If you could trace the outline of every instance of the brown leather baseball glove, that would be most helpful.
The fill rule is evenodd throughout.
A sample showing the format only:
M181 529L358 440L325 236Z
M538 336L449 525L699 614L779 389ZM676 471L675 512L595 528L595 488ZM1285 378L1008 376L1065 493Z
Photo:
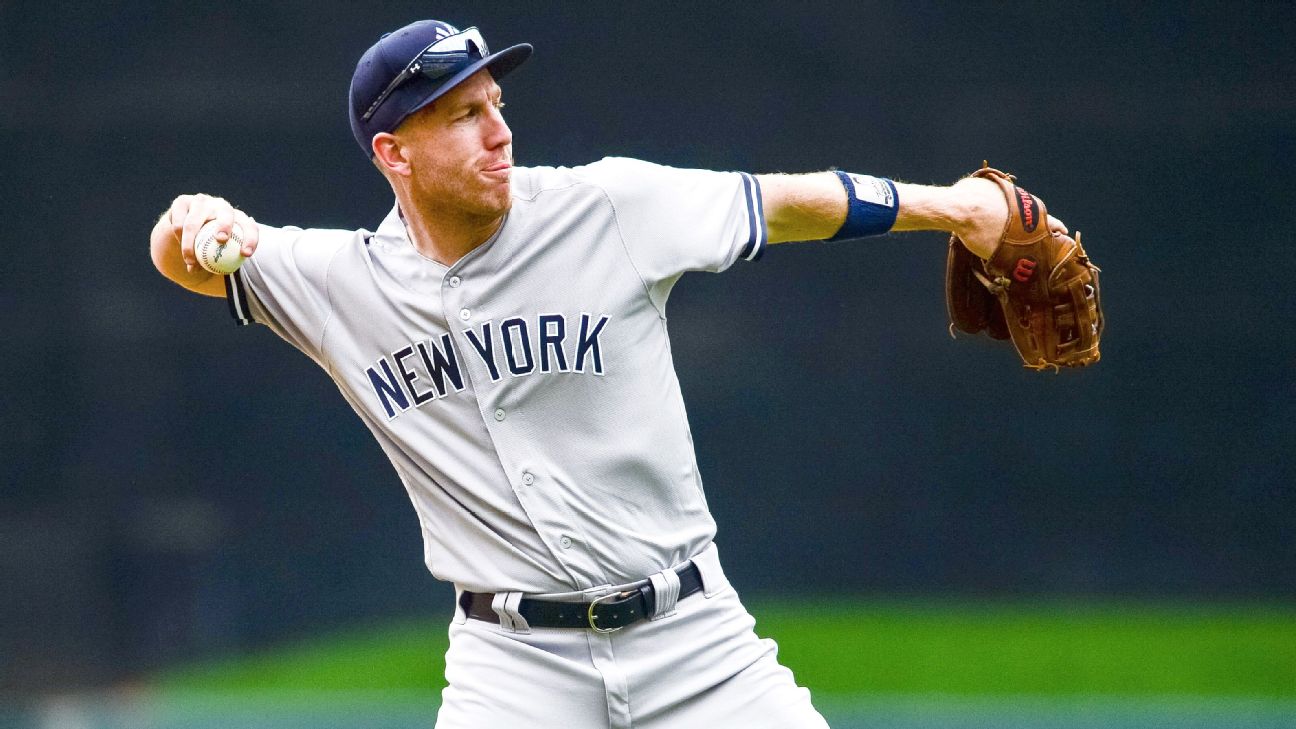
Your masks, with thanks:
M1099 341L1104 325L1099 295L1099 269L1091 263L1081 245L1079 231L1075 238L1049 230L1048 215L1043 201L1014 184L1015 177L985 165L972 175L997 182L1008 200L1009 213L1001 240L989 260L984 261L969 251L957 235L951 236L947 260L946 291L951 328L972 334L983 332L995 339L1011 339L1027 368L1038 369L1086 366L1100 360Z

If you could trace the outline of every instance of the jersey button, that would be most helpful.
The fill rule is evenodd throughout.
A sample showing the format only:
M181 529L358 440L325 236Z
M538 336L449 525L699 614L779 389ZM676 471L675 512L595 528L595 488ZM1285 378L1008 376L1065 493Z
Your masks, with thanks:
M562 535L559 541L559 544L562 549L569 549L572 545L573 541L568 535Z
M494 412L494 417L496 421L503 421L506 416L505 410L501 409L496 409Z
M460 319L464 321L468 321L471 316L471 312L468 308L460 309L459 315Z
M460 277L456 276L452 276L448 281L449 285L453 288L459 287L461 283Z
M535 479L534 475L529 472L524 472L522 475L522 483L525 485L531 485L534 483Z

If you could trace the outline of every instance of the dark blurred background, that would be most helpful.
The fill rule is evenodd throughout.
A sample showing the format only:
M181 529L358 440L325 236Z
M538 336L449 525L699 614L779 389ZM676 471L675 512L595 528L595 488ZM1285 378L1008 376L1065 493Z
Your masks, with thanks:
M189 295L156 274L146 253L148 229L177 193L202 191L227 197L266 223L373 229L391 206L389 189L352 142L344 102L355 58L383 32L424 16L480 26L494 45L532 41L536 57L504 84L519 163L575 165L613 154L690 167L792 172L839 168L945 185L987 160L1014 173L1075 230L1101 267L1109 326L1097 368L1057 375L1024 371L1007 345L948 337L943 299L944 237L935 233L773 248L758 264L684 278L669 305L677 364L728 571L745 595L824 594L1286 601L1296 599L1296 438L1293 233L1296 141L1296 6L1290 3L690 3L52 3L0 1L0 216L8 262L0 276L0 690L14 695L104 685L195 656L238 652L332 627L395 616L450 614L452 593L424 571L417 520L391 467L323 373L264 328L236 329L222 301Z

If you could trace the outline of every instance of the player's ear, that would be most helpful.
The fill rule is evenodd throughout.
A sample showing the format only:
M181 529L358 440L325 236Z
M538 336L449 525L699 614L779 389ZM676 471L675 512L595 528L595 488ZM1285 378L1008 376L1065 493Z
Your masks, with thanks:
M407 176L411 171L410 163L404 147L394 134L383 132L374 135L371 143L374 154L374 162L380 167L398 175Z

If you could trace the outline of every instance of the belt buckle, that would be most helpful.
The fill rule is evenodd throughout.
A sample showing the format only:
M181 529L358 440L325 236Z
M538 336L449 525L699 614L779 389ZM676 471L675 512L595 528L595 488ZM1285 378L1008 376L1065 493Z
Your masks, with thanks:
M633 592L612 592L597 598L590 602L587 611L587 620L590 628L597 633L604 634L608 634L616 632L624 628L626 626L620 626L609 628L602 628L597 625L597 617L595 613L596 606L601 603L616 598L624 599L633 595Z

